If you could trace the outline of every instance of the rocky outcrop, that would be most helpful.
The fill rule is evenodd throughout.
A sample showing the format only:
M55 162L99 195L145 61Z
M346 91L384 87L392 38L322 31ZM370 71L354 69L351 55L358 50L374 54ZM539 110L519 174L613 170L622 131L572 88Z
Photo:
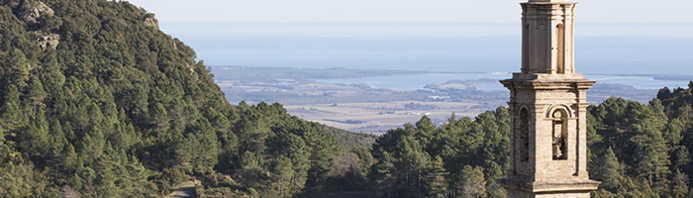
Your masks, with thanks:
M25 22L34 24L39 23L39 18L43 16L53 16L55 13L53 9L52 9L42 2L38 1L34 1L26 4L22 6L21 17ZM36 35L36 42L39 47L44 50L50 47L51 48L56 49L59 43L60 35L56 34L49 33L45 33L41 31L33 31Z
M194 66L193 68L194 64L192 65L188 63L186 63L186 67L189 68L190 72L191 76L192 75L195 73Z
M158 31L159 27L158 20L156 18L152 17L147 17L144 21L144 25L147 26L156 28Z
M60 35L56 34L50 34L46 35L41 33L38 33L38 37L36 41L39 47L44 50L48 48L49 47L53 49L56 49L58 44L59 44Z
M37 23L40 16L43 15L53 16L54 15L54 11L49 7L42 2L38 1L30 3L29 4L29 5L24 8L22 12L22 17L26 22L33 23Z

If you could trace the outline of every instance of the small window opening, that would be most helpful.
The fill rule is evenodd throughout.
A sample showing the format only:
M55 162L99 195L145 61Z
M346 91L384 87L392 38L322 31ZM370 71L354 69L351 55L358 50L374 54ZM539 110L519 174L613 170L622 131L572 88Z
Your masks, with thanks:
M567 113L561 110L556 110L553 114L552 147L552 154L554 160L567 160Z

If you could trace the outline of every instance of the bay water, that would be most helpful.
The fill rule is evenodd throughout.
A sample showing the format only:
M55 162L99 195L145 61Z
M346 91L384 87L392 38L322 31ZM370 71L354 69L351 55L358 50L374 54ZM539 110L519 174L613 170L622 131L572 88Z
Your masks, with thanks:
M441 84L450 80L501 79L511 78L511 73L520 71L521 37L519 24L429 23L161 23L161 29L182 40L197 52L197 58L204 61L206 65L217 66L322 68L375 69L404 70L434 72L411 75L380 76L352 79L318 79L319 82L349 84L367 84L375 87L397 89L420 89L427 84ZM629 85L639 88L686 87L693 73L693 24L585 24L577 23L575 29L575 56L576 72L585 74L586 78L596 80L600 83L613 83ZM503 90L499 83L486 85L486 90ZM660 78L667 75L675 78Z

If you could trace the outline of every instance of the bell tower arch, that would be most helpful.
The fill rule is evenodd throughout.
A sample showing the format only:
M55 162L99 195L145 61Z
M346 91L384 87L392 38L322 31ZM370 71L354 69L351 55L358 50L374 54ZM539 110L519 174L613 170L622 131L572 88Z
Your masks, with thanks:
M499 180L508 192L509 197L531 198L536 197L590 197L590 192L597 189L600 182L590 180L586 168L586 109L589 104L586 101L586 91L594 85L595 81L584 79L582 74L575 73L573 53L573 13L576 3L565 0L531 0L521 4L523 10L522 19L522 64L520 73L514 73L512 78L500 82L511 91L509 104L511 116L510 149L511 168L507 178Z

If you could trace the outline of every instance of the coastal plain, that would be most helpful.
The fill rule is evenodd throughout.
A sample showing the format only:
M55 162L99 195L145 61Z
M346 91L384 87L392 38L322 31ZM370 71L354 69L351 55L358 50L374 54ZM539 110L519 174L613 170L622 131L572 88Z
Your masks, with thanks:
M393 78L406 78L416 74L429 74L433 72L386 70L367 70L334 68L324 69L302 68L242 67L214 67L215 81L226 94L226 98L232 103L245 102L252 105L262 102L271 103L280 102L289 114L308 120L350 131L378 135L399 127L404 123L415 123L423 116L428 116L437 126L447 122L453 114L457 117L472 117L482 112L504 106L509 96L506 90L488 89L489 86L497 86L498 79L450 80L443 83L427 84L418 89L401 89L379 88L366 83L324 83L322 79L353 79L389 76ZM613 95L646 103L652 95L657 93L657 89L638 89L632 86L619 84L599 83L588 92L591 104L597 104Z

